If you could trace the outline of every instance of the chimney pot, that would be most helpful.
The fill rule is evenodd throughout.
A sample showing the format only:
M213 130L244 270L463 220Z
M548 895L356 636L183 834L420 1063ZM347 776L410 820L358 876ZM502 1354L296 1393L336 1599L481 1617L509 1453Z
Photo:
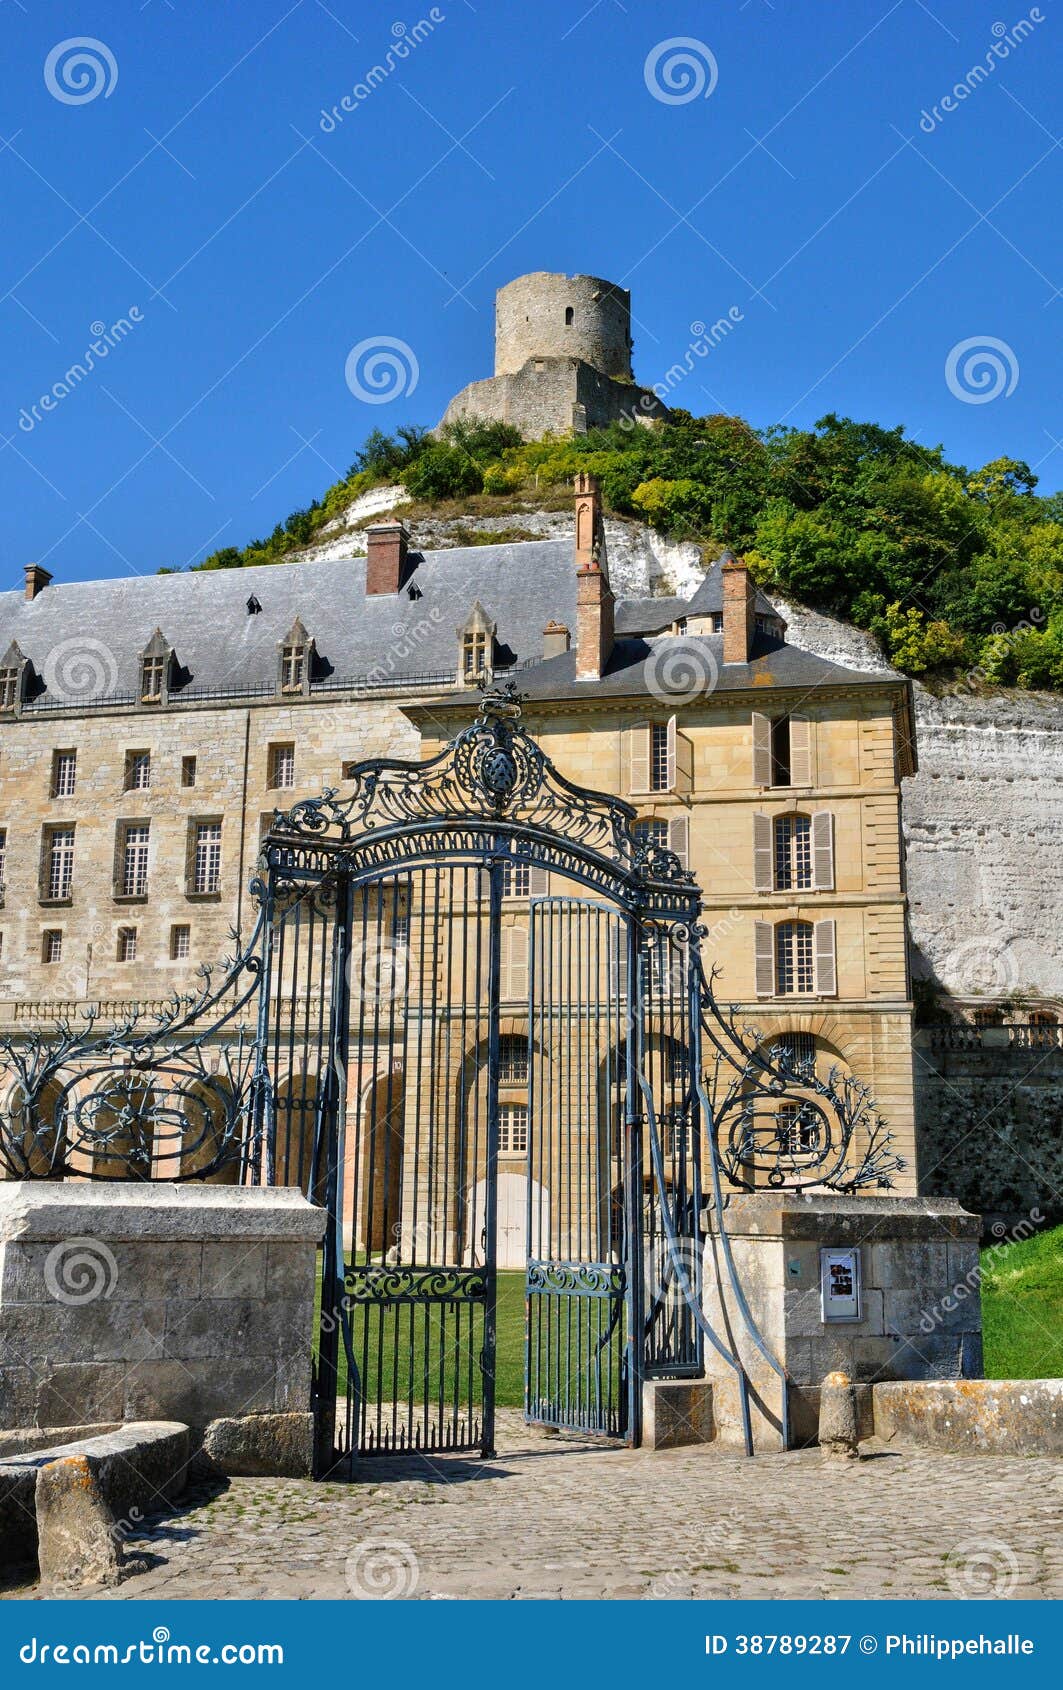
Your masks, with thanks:
M50 584L53 578L51 573L38 564L30 562L25 568L25 600L32 601Z
M401 521L371 525L367 531L367 554L366 595L370 596L398 594L404 584L407 570L409 535Z

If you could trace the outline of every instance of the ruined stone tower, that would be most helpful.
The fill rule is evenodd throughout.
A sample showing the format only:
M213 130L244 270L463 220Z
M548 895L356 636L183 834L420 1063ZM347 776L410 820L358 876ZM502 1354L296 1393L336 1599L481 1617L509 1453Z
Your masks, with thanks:
M629 416L634 424L664 419L667 410L653 394L635 385L631 364L630 297L628 291L600 277L535 272L510 281L496 296L494 378L471 383L449 403L443 423L461 418L508 421L528 439L582 432Z

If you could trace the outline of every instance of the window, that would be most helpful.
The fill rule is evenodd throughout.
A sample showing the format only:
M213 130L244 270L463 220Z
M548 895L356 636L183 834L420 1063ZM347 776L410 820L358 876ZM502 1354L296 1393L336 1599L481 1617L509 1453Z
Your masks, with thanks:
M651 791L668 791L669 785L668 726L664 723L652 723L650 729L650 776L649 787Z
M526 1104L514 1103L506 1103L499 1106L499 1151L504 1154L513 1154L526 1153L528 1146L528 1109Z
M151 775L151 758L149 750L135 750L126 752L125 767L125 790L145 790L150 787Z
M18 702L19 694L19 680L20 672L18 668L6 667L0 670L0 710L7 711L14 710Z
M637 821L634 826L634 835L640 844L648 848L669 849L669 825L667 820L658 818L645 818Z
M190 955L190 926L181 924L171 926L170 932L170 960L187 960Z
M503 865L502 878L502 896L512 898L526 898L530 896L532 871L530 865L507 862Z
M391 930L391 936L393 943L396 947L408 948L410 940L410 914L397 911L392 915Z
M76 782L76 750L66 750L53 752L52 782L51 791L53 797L68 797L74 795Z
M574 308L568 305L565 309L565 326L572 326L574 322Z
M136 957L137 941L137 929L133 927L123 927L118 929L117 954L117 962L125 963L134 961Z
M221 821L194 823L191 887L193 893L198 895L215 894L219 891L221 864Z
M778 1150L783 1154L793 1156L814 1153L819 1149L820 1115L808 1105L792 1102L788 1102L781 1105L776 1114L776 1134Z
M62 955L62 931L57 929L45 930L42 939L42 961L46 964L60 963Z
M470 683L486 674L487 666L487 631L482 629L474 629L463 634L462 649L462 671L465 681Z
M195 755L187 755L182 758L181 779L182 787L189 788L196 786L197 768L197 759Z
M710 613L710 618L711 632L715 634L722 634L724 627L723 611Z
M141 667L141 702L148 703L161 702L165 667L165 657L160 653L151 653L143 657Z
M46 829L45 836L44 869L44 896L49 900L63 900L71 897L74 855L74 826L60 826Z
M780 1067L796 1075L815 1074L816 1043L814 1034L793 1030L779 1036L773 1040L768 1051L769 1057Z
M753 739L753 784L759 786L808 786L813 784L812 724L808 717L793 715L769 716L755 712L752 717Z
M813 928L811 922L789 921L778 924L775 931L776 994L781 996L809 993L814 991Z
M285 644L282 649L281 662L281 690L285 693L299 693L303 690L306 656L306 648L296 644Z
M295 783L295 747L293 742L270 745L269 752L268 785L272 788L292 788Z
M784 815L776 818L774 823L775 867L774 882L776 890L807 889L812 886L812 823L809 815Z
M142 897L148 894L148 867L150 824L145 822L121 823L119 895L127 897Z
M502 1035L499 1042L499 1082L505 1084L519 1084L527 1082L529 1075L529 1052L527 1039L516 1035Z

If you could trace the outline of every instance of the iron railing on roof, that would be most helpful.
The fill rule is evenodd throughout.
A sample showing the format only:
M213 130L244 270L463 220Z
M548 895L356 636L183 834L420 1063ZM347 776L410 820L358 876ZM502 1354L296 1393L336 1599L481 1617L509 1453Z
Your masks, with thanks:
M934 1023L922 1029L932 1050L975 1051L984 1049L1035 1050L1063 1049L1063 1024L1047 1022L999 1023Z
M379 669L356 675L332 675L310 682L310 696L349 692L359 697L450 689L459 690L460 686L454 668L446 670L427 670L382 676ZM23 715L48 715L138 705L141 701L136 692L115 692L104 695L67 695L61 698L44 695L23 703ZM274 683L267 681L210 687L192 685L174 690L169 696L169 704L224 702L285 697L291 702L291 695L281 695ZM494 675L510 674L534 664L538 659L530 658L514 664L495 666Z

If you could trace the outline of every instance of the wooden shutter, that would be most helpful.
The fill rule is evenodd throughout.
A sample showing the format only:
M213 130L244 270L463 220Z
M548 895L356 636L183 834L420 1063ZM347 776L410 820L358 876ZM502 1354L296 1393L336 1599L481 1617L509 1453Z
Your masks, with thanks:
M752 715L753 749L752 785L766 787L772 784L771 718L755 711Z
M522 926L512 926L505 929L501 935L501 996L504 1000L525 1003L528 997L528 930Z
M818 996L835 996L837 992L836 949L835 922L832 918L814 923L814 990Z
M608 953L609 957L610 993L622 1006L626 1005L628 985L628 931L626 921L609 922Z
M754 887L757 892L771 892L774 888L773 857L773 818L766 813L756 812L753 817L753 861Z
M487 902L490 898L490 871L485 868L476 868L467 884L469 898Z
M812 839L812 886L814 890L833 890L835 883L834 858L834 817L830 811L814 812L811 819Z
M774 995L774 930L772 922L756 921L754 925L755 953L755 992L758 997L770 997Z
M693 746L689 738L679 729L677 717L673 715L667 723L668 790L681 794L688 794L693 788Z
M809 786L813 784L812 758L812 723L806 716L791 715L790 720L790 785L795 786Z
M648 723L642 722L634 725L628 731L628 761L629 791L636 793L644 793L649 791L650 779L650 727Z
M549 875L547 870L541 867L532 866L530 870L529 893L530 897L538 897L547 895L549 886Z
M668 834L670 850L675 853L684 869L689 867L689 816L681 815L670 820Z

